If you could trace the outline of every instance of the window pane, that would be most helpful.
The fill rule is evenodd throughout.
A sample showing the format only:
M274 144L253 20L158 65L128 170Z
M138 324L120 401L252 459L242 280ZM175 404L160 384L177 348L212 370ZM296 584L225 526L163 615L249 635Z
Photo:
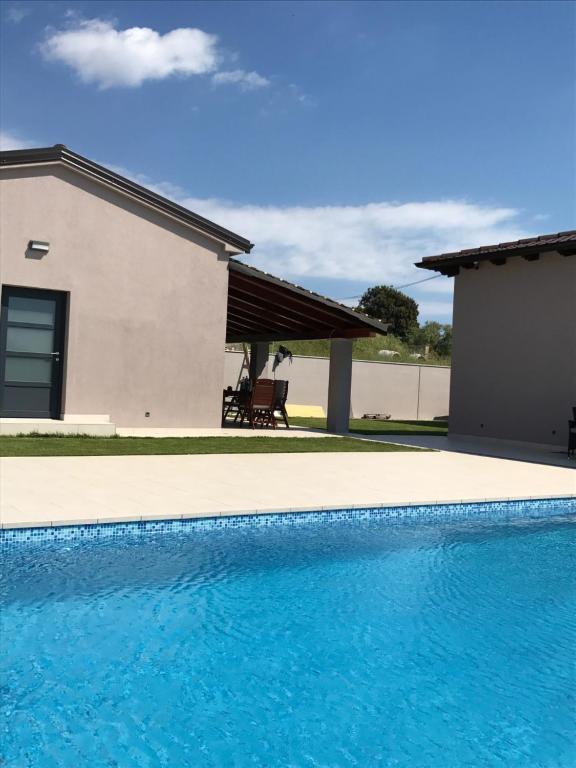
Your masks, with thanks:
M48 330L28 328L8 327L6 347L7 351L45 353L51 353L53 350L53 330Z
M34 323L53 326L56 304L55 300L49 299L40 299L31 297L9 296L8 301L8 322Z
M10 382L25 382L44 383L49 384L51 381L52 359L44 359L22 358L6 356L5 381Z

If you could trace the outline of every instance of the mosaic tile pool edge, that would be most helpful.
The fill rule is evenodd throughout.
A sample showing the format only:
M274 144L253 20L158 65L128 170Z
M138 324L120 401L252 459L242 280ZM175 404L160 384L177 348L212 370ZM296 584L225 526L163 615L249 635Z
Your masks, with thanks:
M387 524L402 524L473 520L488 522L576 515L576 496L570 497L474 502L325 509L320 511L275 512L247 515L144 521L71 525L46 527L0 529L0 550L25 542L87 541L97 539L101 540L117 538L123 536L143 536L151 534L205 531L245 527L263 527L281 525L303 525L321 522L379 520Z

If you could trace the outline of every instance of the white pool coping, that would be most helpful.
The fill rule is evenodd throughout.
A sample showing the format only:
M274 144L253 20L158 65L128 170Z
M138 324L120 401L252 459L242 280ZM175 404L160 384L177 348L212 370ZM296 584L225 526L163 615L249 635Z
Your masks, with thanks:
M444 451L433 452L365 453L318 453L71 457L13 457L0 459L0 528L11 528L192 518L372 507L576 496L576 472L570 468Z

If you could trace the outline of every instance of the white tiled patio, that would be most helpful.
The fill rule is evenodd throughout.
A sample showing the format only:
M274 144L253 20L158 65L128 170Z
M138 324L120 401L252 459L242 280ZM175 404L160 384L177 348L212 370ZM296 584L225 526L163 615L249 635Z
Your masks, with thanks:
M444 451L394 453L321 453L67 457L3 458L0 464L1 486L0 525L12 527L208 516L371 505L576 495L576 473L573 468Z

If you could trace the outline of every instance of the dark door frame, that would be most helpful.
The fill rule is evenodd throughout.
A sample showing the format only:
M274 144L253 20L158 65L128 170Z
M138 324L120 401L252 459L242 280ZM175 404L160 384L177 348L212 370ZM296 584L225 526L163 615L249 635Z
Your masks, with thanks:
M64 370L66 337L66 326L68 311L68 293L63 291L48 290L8 285L2 285L0 324L0 416L7 418L45 418L60 419L62 412L63 377ZM6 346L8 321L8 296L18 296L42 299L52 299L56 301L56 308L53 327L54 333L53 350L60 352L57 359L51 354L52 364L52 373L49 412L32 414L24 411L4 411L4 391L7 386L19 386L5 383ZM31 323L11 322L9 327L46 329L46 325ZM34 357L42 359L49 355L41 353L22 353L10 351L10 355L16 357ZM23 382L28 387L46 387L45 383Z

